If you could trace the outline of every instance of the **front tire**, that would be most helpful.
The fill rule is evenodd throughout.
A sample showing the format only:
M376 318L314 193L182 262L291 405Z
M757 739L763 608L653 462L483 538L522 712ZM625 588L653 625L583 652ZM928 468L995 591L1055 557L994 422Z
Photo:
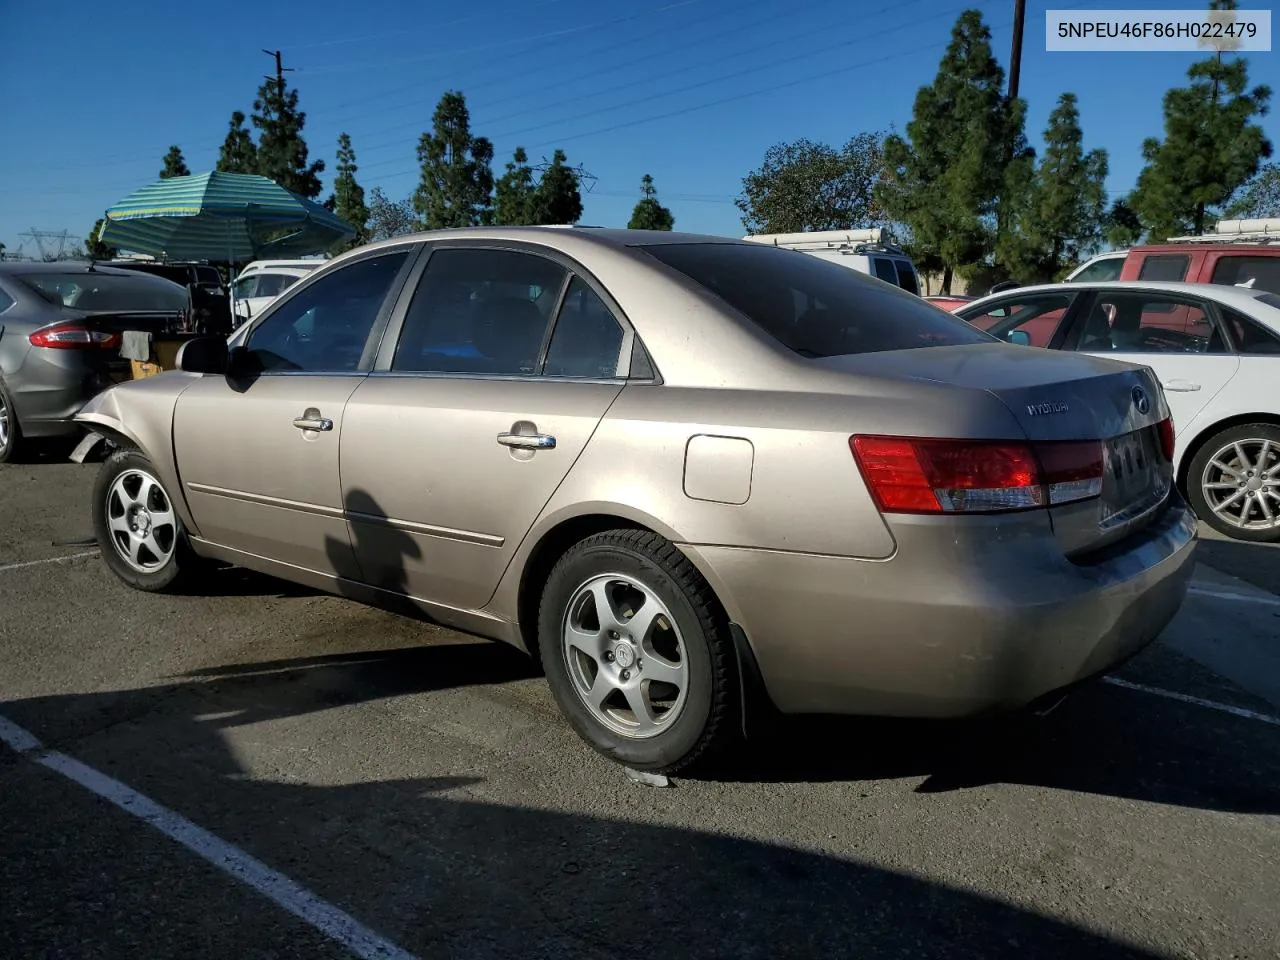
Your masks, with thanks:
M172 498L159 479L151 460L137 450L119 450L105 461L95 482L92 511L93 527L103 559L116 576L133 588L148 592L162 592L178 587L199 561L190 549L182 523L174 508Z
M539 652L553 697L578 734L601 754L636 770L672 773L707 764L730 746L735 736L736 667L728 623L709 585L685 556L666 540L648 531L616 530L593 535L571 547L554 567L543 590L539 621Z
M1266 422L1229 427L1208 438L1197 450L1189 466L1186 483L1189 502L1197 516L1218 532L1234 539L1249 542L1280 542L1280 427Z

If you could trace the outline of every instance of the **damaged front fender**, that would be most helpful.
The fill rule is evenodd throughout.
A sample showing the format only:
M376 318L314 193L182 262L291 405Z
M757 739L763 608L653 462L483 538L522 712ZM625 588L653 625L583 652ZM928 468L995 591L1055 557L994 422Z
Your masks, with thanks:
M88 401L74 417L76 422L111 441L115 446L136 449L151 460L158 479L169 494L177 513L190 535L199 536L183 492L175 459L172 432L177 401L181 394L198 377L178 372L168 372L161 375L121 383L108 388Z

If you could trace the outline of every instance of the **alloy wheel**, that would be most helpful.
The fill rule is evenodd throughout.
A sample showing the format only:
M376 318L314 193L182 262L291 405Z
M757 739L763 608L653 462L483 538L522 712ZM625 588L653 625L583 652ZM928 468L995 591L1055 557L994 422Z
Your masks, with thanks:
M562 627L562 652L573 688L596 720L615 733L631 739L647 739L669 729L685 705L689 685L688 662L684 640L669 609L648 587L632 577L615 573L595 577L576 588L567 607Z
M1268 439L1242 439L1227 443L1211 456L1205 466L1200 483L1205 502L1219 519L1233 528L1244 530L1269 530L1280 527L1280 444Z
M121 559L134 570L141 573L152 573L163 568L172 558L177 544L178 534L177 518L165 491L154 477L140 469L127 469L119 474L110 485L106 500L106 520L111 541Z

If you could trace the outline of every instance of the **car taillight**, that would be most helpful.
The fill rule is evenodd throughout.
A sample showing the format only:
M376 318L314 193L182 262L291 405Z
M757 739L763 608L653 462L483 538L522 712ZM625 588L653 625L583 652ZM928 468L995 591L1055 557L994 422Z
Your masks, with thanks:
M73 323L58 323L38 329L27 338L32 346L57 349L117 349L121 346L122 338L118 332L111 332L92 330L81 324Z
M857 435L850 438L850 448L881 512L920 514L998 512L1032 509L1092 498L1101 493L1103 474L1103 447L1100 441L1026 443L1011 441L976 441Z
M1158 428L1161 451L1166 461L1172 462L1175 448L1175 433L1174 424L1171 418L1166 418L1158 424Z

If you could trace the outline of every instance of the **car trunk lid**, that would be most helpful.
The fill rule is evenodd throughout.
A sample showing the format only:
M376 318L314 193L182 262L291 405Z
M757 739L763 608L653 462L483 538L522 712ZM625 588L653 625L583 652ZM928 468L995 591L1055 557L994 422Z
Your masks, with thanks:
M1160 422L1169 416L1161 388L1150 369L1091 356L991 343L915 349L826 358L812 361L813 365L864 376L920 381L984 391L1002 402L1031 442L1101 441L1104 473L1098 497L1049 507L1056 538L1066 554L1077 557L1112 543L1152 522L1172 487L1172 465L1162 451Z

